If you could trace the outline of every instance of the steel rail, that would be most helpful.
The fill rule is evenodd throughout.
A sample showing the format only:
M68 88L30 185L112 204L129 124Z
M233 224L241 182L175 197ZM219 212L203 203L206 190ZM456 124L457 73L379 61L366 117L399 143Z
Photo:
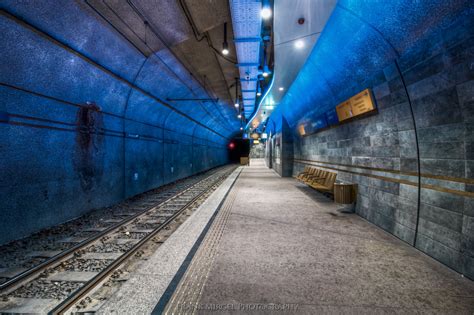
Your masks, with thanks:
M211 187L223 180L224 176L220 176L205 189L189 201L184 205L165 221L143 238L130 249L101 271L95 276L74 292L54 308L47 314L63 314L76 304L81 299L115 271L122 263L133 255L158 233L172 222L180 215L191 205L198 199L210 190ZM229 171L223 174L231 173Z
M0 294L7 294L16 289L25 282L32 280L38 276L43 271L48 268L57 266L60 262L69 257L79 250L98 240L108 234L116 230L135 219L142 216L156 208L157 208L187 192L204 181L216 174L214 171L213 173L199 181L182 191L167 198L161 202L153 206L128 217L91 237L71 247L35 266L22 272L0 285Z

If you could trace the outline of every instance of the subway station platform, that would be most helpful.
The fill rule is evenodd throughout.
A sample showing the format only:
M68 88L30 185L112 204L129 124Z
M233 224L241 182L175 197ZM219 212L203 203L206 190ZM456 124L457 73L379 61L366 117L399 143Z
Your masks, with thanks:
M304 313L308 314L359 313L367 314L430 313L473 314L474 306L474 283L400 240L354 214L340 212L341 208L331 200L291 178L281 178L272 170L265 167L263 160L253 160L250 166L237 169L226 181L158 250L122 287L115 295L99 309L97 313L165 313L170 314L191 313L206 314L211 312L228 313Z

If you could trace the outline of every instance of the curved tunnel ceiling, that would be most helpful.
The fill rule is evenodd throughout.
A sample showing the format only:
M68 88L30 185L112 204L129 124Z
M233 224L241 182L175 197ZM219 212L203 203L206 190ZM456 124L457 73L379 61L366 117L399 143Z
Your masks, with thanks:
M1 6L5 10L12 24L6 28L18 28L17 36L30 37L30 31L41 33L40 39L23 39L32 45L43 46L42 51L51 51L47 60L38 54L40 50L33 47L28 59L32 62L29 65L14 56L3 56L4 61L11 60L10 66L19 70L3 80L12 86L18 86L49 96L81 104L89 101L97 103L104 112L110 112L143 123L188 134L193 134L195 126L208 130L217 143L232 137L239 131L240 122L236 117L236 111L232 104L225 100L216 100L209 86L191 74L169 45L180 43L192 34L183 13L177 9L170 10L171 1L159 3L166 6L166 11L183 15L179 23L174 21L173 28L177 29L177 33L157 35L145 30L140 41L133 41L90 3L99 1L87 1L79 5L71 2L63 6L61 10L52 10L55 1L29 2L4 1ZM144 10L147 1L129 1L142 11L152 16L161 8ZM121 10L131 10L130 4L107 1L101 3L115 4L115 15ZM136 43L145 41L149 53L144 52ZM163 23L158 20L150 18L150 23ZM155 34L163 29L155 25ZM44 63L50 63L49 69L44 67ZM19 77L21 73L33 75ZM105 81L109 82L107 87L103 85Z
M283 115L291 126L295 126L304 117L313 117L333 109L336 105L371 85L366 80L398 58L401 65L405 69L414 65L407 62L416 58L403 57L415 53L428 44L430 36L439 30L448 27L454 17L472 19L473 9L473 2L467 0L445 1L441 0L409 2L405 1L364 1L342 0L338 3L317 43L297 77L271 117L275 124L279 120L278 116Z

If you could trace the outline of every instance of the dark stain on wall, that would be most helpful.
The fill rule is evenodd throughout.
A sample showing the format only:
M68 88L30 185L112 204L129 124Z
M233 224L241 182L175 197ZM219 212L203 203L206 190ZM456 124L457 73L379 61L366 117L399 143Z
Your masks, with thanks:
M76 140L76 148L74 156L74 166L75 170L79 176L82 189L86 191L92 190L95 184L101 181L103 170L103 142L104 138L103 129L103 119L100 107L94 103L88 103L84 106L79 108L76 120L77 127Z

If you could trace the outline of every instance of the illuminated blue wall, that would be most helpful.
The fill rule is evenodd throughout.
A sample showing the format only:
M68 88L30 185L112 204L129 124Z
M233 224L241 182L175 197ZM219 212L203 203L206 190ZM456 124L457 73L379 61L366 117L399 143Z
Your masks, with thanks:
M219 105L220 114L212 103L182 102L167 103L166 98L209 98L205 91L170 52L164 49L148 57L144 56L84 4L79 1L47 1L2 1L0 6L7 11L0 16L1 39L0 88L0 153L1 157L0 243L26 235L38 229L74 218L91 209L113 204L125 198L207 169L227 163L227 142L241 126L235 117L235 108Z
M420 55L420 51L434 55L443 47L436 47L437 33L445 33L446 45L455 43L460 32L446 32L455 21L464 22L466 32L472 27L473 2L468 0L460 0L446 1L442 0L418 1L395 0L389 1L376 1L340 0L336 7L317 43L304 66L279 105L281 111L293 127L304 115L316 116L323 113L362 90L382 80L377 74L394 60L400 56L399 60L402 71L425 57Z
M474 34L474 1L355 1L341 0L338 4L309 58L276 111L270 118L266 128L278 135L280 122L284 116L293 128L294 144L294 175L309 165L337 173L337 179L357 184L357 196L356 213L464 275L474 279ZM340 103L366 88L373 90L377 110L375 114L343 123L301 137L295 130L299 123L317 124L319 118Z

